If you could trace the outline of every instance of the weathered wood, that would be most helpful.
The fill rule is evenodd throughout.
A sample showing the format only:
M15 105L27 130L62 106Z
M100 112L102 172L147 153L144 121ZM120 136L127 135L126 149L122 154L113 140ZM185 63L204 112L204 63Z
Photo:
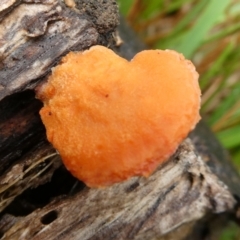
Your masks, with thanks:
M0 212L4 210L11 202L25 190L30 187L35 188L51 180L53 172L60 167L61 163L59 156L57 156L55 152L49 144L44 142L41 142L33 148L31 150L28 154L26 154L21 158L4 174L0 178Z
M42 104L35 98L33 89L43 82L50 72L50 68L58 62L61 56L71 50L82 50L94 44L102 44L111 46L123 56L129 59L137 52L144 47L124 24L119 29L125 43L119 48L114 46L115 30L118 21L116 3L111 0L64 0L17 0L5 1L0 7L0 110L0 211L0 239L68 239L72 240L115 239L183 239L191 236L207 222L202 220L209 216L213 219L216 213L226 213L226 220L229 214L237 215L236 208L240 194L240 179L228 161L226 154L208 129L201 123L185 142L179 148L174 156L147 179L137 177L105 189L90 189L72 177L61 164L60 157L46 140L45 131L38 114Z
M53 66L58 62L61 56L72 50L82 50L96 44L110 45L114 43L113 33L118 25L118 8L115 1L110 0L106 1L79 1L43 0L19 0L5 1L0 3L0 127L0 212L26 189L34 188L49 181L55 171L61 165L60 156L44 159L55 151L46 140L45 130L38 113L42 105L41 101L35 100L34 88L43 82Z
M15 0L11 1L4 1L0 9L0 121L0 176L4 178L3 174L14 166L15 161L25 162L24 158L28 159L28 152L32 152L36 145L42 144L43 148L49 148L49 144L46 140L44 127L39 117L38 113L42 105L40 101L36 100L33 91L35 87L43 82L53 66L58 62L61 56L72 50L82 50L96 44L101 44L110 45L114 42L113 33L118 23L118 8L115 2L111 0L107 1L98 0L92 1L74 1L76 7L69 7L71 1L51 0ZM51 171L47 170L50 178L54 170ZM29 183L29 187L34 183L34 181ZM28 166L28 163L21 164Z
M88 1L80 0L76 1L76 8L72 8L65 4L70 1L52 0L16 0L11 3L7 2L7 9L2 5L2 12L8 10L8 14L3 17L0 26L0 57L1 61L0 72L0 100L10 94L27 89L32 89L49 73L50 69L59 59L63 55L72 50L82 50L99 43L109 44L111 41L111 35L118 23L117 7L115 1L111 0L106 1L100 0Z
M240 188L239 175L238 173L231 163L230 155L221 145L204 122L201 121L196 127L194 131L190 135L190 136L198 154L200 155L205 162L210 168L213 173L222 181L227 185L233 195L236 195L236 197L240 197Z
M36 211L24 218L20 220L8 231L3 239L10 239L14 240L27 239L64 239L68 240L85 239L152 239L163 235L169 232L186 222L189 222L202 217L208 212L220 213L226 211L232 211L236 202L226 186L211 172L202 159L195 154L190 140L186 140L180 147L174 157L151 176L148 179L136 177L124 182L105 189L86 189L73 197L50 204L44 208Z

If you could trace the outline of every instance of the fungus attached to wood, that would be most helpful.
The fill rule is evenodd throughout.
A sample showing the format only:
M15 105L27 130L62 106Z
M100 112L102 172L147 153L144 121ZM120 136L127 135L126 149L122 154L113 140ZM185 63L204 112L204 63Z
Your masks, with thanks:
M73 175L91 187L107 186L121 181L133 176L149 176L157 167L171 156L182 141L195 126L199 120L200 98L200 91L198 83L198 75L193 64L177 52L169 50L150 50L139 53L130 62L120 57L110 50L101 46L95 46L86 51L75 53L71 52L63 58L61 64L53 69L52 74L45 85L38 92L36 96L44 102L44 106L40 112L41 117L47 131L47 138L59 152L66 167Z

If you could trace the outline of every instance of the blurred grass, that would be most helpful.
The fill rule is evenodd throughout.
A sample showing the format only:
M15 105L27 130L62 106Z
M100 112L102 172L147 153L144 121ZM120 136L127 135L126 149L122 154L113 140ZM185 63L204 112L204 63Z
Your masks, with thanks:
M149 48L174 49L184 54L186 58L191 59L194 63L200 75L200 85L203 93L201 114L225 148L229 150L234 164L240 173L240 43L240 0L119 0L120 10L127 19L132 28L136 31ZM220 240L240 240L240 231L239 227L233 224L229 224L222 232Z
M191 59L194 63L200 75L200 85L202 89L202 107L201 114L224 146L228 149L232 157L233 162L240 172L240 44L240 1L236 0L131 0L119 0L120 10L127 19L132 28L136 31L149 48L174 49L184 54L186 58Z
M239 225L238 227L235 223L231 222L232 223L229 223L227 227L223 232L220 238L220 240L239 240L240 238L240 232Z

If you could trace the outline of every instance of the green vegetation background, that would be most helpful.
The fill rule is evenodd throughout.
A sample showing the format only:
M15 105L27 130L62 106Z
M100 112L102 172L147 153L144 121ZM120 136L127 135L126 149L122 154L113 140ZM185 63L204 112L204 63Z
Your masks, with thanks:
M212 130L223 145L230 152L233 163L240 173L240 43L240 0L118 0L121 12L126 18L131 26L139 35L149 48L156 49L173 49L184 54L184 56L192 61L200 74L200 84L202 91L202 105L201 114ZM238 227L232 223L222 232L220 240L231 240L240 239L240 231Z

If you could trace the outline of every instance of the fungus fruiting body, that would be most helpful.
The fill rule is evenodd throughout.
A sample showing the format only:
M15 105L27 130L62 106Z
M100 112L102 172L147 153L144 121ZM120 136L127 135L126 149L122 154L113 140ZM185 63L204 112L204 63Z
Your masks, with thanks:
M149 176L157 167L171 156L181 142L195 126L199 120L200 96L201 95L198 83L198 75L193 64L177 52L169 50L149 50L138 53L130 62L120 57L110 50L101 46L95 46L83 52L71 52L63 58L61 64L53 69L52 74L45 85L38 91L38 96L44 103L44 107L39 111L47 132L47 138L59 152L66 167L73 175L91 187L107 186L121 181L133 176Z

